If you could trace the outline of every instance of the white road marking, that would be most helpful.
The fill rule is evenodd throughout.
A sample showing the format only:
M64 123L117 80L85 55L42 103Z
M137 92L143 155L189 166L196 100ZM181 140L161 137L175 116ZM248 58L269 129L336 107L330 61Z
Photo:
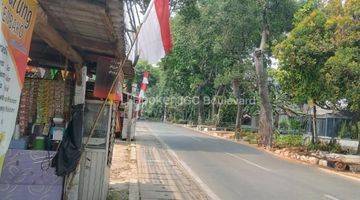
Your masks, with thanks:
M266 171L270 172L273 171L265 167L259 165L255 163L241 157L230 153L225 153L230 156L241 160L247 163L248 164L252 165Z
M332 174L332 175L334 174L340 176L342 178L346 179L350 179L354 181L360 182L360 179L356 177L351 176L346 174L344 174L340 172L335 171L330 169L322 168L317 168L320 170L326 173Z
M327 194L325 194L324 197L331 200L339 200L339 199L331 195Z

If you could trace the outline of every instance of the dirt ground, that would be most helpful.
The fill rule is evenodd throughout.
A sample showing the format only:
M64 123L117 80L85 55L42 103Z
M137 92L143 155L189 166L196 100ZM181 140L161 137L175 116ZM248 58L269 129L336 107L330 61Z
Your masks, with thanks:
M128 146L125 141L117 140L114 146L114 150L111 169L110 174L110 180L109 187L108 200L125 200L129 199L129 191L130 181L132 173L132 164L130 160L130 150Z

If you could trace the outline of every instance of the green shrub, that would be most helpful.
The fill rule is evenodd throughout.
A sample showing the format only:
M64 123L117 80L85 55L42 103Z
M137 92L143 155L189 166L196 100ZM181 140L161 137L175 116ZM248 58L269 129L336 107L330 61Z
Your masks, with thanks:
M280 148L297 147L299 147L303 145L303 136L299 134L293 134L281 135L277 133L274 136L274 146Z
M251 134L252 134L254 133L250 131L245 129L242 129L240 133L240 137L243 138Z
M290 121L289 122L290 130L296 132L294 133L299 133L301 130L301 122L299 120L292 118L288 120Z
M287 120L283 120L279 122L279 128L284 130L288 130L289 128L289 121Z
M225 104L226 105L221 106L220 111L220 115L218 117L219 125L223 127L227 127L231 124L235 124L237 111L237 105L232 105L234 104L229 105Z
M187 124L187 120L181 119L179 119L178 122L178 124Z
M348 138L350 134L348 133L350 132L349 128L349 124L345 121L341 124L339 131L338 132L338 137L342 139L344 138Z
M328 142L322 142L320 141L314 144L311 143L307 144L307 148L309 151L313 151L317 150L330 152L333 153L345 153L347 152L343 151L340 144L335 141L337 140L331 140L331 141L327 143Z
M258 144L260 138L259 134L250 132L241 132L241 136L245 139L243 140L246 141L250 143L251 144Z
M359 128L360 126L360 122L357 122L357 125L354 121L352 124L351 122L351 126L350 130L351 134L350 138L353 139L358 139L360 135L359 130L360 132L360 130L357 129L356 124Z

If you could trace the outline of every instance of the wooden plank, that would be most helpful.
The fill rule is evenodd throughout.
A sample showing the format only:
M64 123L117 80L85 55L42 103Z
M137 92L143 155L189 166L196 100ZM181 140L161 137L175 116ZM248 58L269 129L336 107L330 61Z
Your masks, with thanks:
M83 63L83 59L82 58L62 37L48 22L47 19L47 15L41 7L39 7L37 13L37 18L34 31L43 40L51 47L52 47L57 50L70 60L74 62L75 63Z
M104 172L102 166L102 160L100 154L102 154L97 152L94 156L95 160L93 161L95 165L93 169L94 179L94 186L92 198L94 200L99 199L100 191L102 188L103 183L103 179L102 178L104 174L102 173Z
M45 5L47 9L45 10L48 11L53 12L53 15L58 16L71 17L69 16L75 17L82 18L80 19L85 19L101 21L101 15L98 15L105 13L105 9L103 8L102 8L98 10L85 11L77 10L73 8L67 7L66 8L58 7L51 5L46 5L45 3L44 7Z
M41 5L45 5L57 7L65 9L73 9L79 11L88 11L92 12L105 9L104 8L104 4L102 5L91 3L87 1L78 0L74 1L68 1L50 0L37 0L39 1Z
M80 197L79 195L80 199L85 200L89 190L89 182L88 180L90 176L90 171L89 169L90 165L88 160L86 158L90 156L88 152L85 151L83 171L84 171L82 179L80 180L83 185L84 185L81 196Z
M86 37L80 37L76 35L72 35L68 40L72 45L78 47L88 50L96 52L113 53L113 49L116 48L115 44L113 43L106 42L102 42L85 38Z
M80 177L79 184L80 182L79 191L79 195L78 193L79 200L83 199L81 198L84 194L85 191L86 193L86 187L87 189L86 183L83 181L85 180L84 177L86 177L86 155L84 155L82 159L81 160L81 164ZM83 153L85 154L87 153Z

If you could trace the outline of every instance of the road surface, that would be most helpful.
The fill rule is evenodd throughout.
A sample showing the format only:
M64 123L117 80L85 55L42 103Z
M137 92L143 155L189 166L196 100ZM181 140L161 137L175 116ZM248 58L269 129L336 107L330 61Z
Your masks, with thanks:
M283 160L267 153L248 146L217 138L205 135L189 129L173 125L162 123L139 121L137 127L147 129L149 134L153 134L166 144L177 156L184 163L189 167L194 175L209 188L208 189L220 199L235 199L268 200L273 199L280 200L284 199L315 200L325 199L334 200L360 200L360 182L334 174L328 173L316 167ZM138 134L137 140L141 141L143 136Z

